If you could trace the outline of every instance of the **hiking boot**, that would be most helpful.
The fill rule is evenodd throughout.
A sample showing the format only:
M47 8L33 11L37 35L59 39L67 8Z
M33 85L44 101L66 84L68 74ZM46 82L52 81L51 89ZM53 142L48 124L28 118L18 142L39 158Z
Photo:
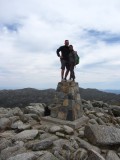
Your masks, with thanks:
M70 78L69 81L70 82L73 80Z
M64 78L60 81L67 81L66 78Z

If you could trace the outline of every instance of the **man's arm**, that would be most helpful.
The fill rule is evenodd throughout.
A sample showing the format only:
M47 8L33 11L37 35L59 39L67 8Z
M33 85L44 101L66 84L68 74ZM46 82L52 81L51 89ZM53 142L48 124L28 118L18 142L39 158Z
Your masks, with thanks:
M60 52L62 47L58 48L56 52L58 57L61 57L59 52Z

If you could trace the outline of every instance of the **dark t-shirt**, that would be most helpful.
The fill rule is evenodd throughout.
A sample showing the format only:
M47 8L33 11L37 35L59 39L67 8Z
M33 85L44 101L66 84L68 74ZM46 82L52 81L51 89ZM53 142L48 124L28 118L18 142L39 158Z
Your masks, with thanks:
M59 47L56 52L57 52L58 57L60 57L59 51L60 53L61 51L61 54L63 58L61 58L68 61L69 59L69 55L70 51L69 50L69 46L64 46L66 45Z

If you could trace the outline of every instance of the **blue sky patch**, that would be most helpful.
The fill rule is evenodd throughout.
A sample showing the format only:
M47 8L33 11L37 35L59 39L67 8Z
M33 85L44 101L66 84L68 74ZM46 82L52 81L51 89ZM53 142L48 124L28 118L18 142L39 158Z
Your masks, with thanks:
M100 31L92 29L84 29L85 33L87 34L88 38L92 38L93 40L100 41L104 41L105 43L112 44L120 43L120 34L116 34L104 31Z
M6 23L4 24L0 24L0 28L6 27L8 31L9 30L10 32L14 32L15 31L16 33L21 26L21 24L17 23Z
M101 67L105 65L107 61L106 60L102 60L102 61L90 64L86 64L84 65L84 69L89 68L87 69L94 68Z

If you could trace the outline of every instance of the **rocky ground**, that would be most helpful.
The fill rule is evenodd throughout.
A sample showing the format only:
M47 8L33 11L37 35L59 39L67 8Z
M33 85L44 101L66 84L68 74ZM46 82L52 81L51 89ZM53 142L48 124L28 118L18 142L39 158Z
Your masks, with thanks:
M61 125L51 124L47 122L43 124L41 121L41 118L44 114L44 110L45 104L40 104L34 103L29 106L26 106L25 109L20 109L19 107L13 108L0 108L0 160L120 160L120 106L116 106L110 105L101 101L95 101L91 102L82 99L82 104L84 113L82 114L87 117L88 117L88 121L83 124L80 128L75 130L70 127L65 125Z

